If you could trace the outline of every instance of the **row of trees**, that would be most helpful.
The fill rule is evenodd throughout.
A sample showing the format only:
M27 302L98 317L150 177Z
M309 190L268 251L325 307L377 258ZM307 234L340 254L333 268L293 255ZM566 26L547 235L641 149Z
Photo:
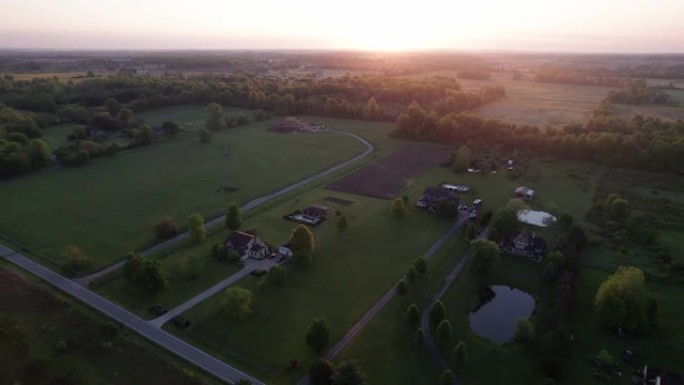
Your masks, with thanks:
M571 125L561 129L541 129L535 126L511 124L492 119L484 119L466 112L440 115L436 110L413 103L397 119L397 128L393 135L417 140L436 141L457 145L466 144L472 150L485 150L511 153L515 150L523 156L547 156L573 160L591 161L616 166L675 172L679 173L684 172L684 121L664 121L660 119L637 116L630 120L604 115L596 116L583 125Z

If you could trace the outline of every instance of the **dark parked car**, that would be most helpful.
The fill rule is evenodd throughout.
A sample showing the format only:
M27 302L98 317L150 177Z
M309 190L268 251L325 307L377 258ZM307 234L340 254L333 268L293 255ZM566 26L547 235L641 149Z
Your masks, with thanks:
M167 311L167 310L160 306L155 304L154 306L153 304L149 310L149 312L155 315L160 316L166 313Z
M174 317L172 320L172 321L177 327L181 328L185 328L189 326L190 326L191 322L188 320L184 318L180 317Z
M253 269L250 274L256 276L260 276L265 274L266 272L266 270L264 269Z

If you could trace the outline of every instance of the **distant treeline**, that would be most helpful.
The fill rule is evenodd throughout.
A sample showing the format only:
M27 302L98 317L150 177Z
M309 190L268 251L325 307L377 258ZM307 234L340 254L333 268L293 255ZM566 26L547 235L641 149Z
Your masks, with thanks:
M151 144L159 128L151 128L134 119L134 112L175 105L219 103L224 106L239 107L261 111L261 116L269 115L310 114L315 115L372 120L394 121L410 102L414 100L442 114L456 113L476 108L505 95L502 87L485 87L478 91L462 91L458 80L446 77L432 77L415 80L369 75L352 77L288 79L236 72L230 76L206 74L187 78L175 75L156 77L131 74L83 79L79 82L61 80L56 77L18 80L8 75L0 78L0 101L2 108L0 115L0 152L10 165L4 168L1 175L14 175L47 165L43 158L26 161L32 156L24 148L28 140L43 136L39 127L60 122L71 122L84 125L88 128L71 136L77 143L55 150L55 154L62 164L84 164L92 157L115 153L121 148L105 143L113 136L129 137L132 141L124 148L130 148ZM26 140L16 136L21 134Z
M599 114L585 123L567 126L562 129L540 128L536 126L511 124L492 119L485 119L467 112L443 114L434 109L422 107L417 103L413 103L399 117L394 135L417 140L435 141L457 145L465 144L472 149L481 149L511 153L515 151L532 156L546 156L574 160L588 161L605 164L612 166L684 173L684 121L680 120L673 122L654 118L637 116L630 120Z
M536 73L535 80L539 82L582 85L590 85L603 86L618 87L622 86L626 79L619 77L613 77L589 75L581 73L558 70L543 69Z
M86 112L99 110L107 100L113 99L136 112L166 106L217 102L221 105L263 110L288 114L301 113L352 118L394 121L404 108L413 100L440 110L450 109L454 112L477 107L503 94L503 88L491 87L478 92L462 92L458 80L446 77L432 77L416 80L367 75L354 77L348 76L336 78L305 78L294 80L241 73L228 76L210 74L186 78L171 75L160 77L129 75L85 79L77 83L62 81L56 78L35 78L31 80L16 80L11 76L0 77L0 102L17 109L55 114L65 121L76 121L86 124L91 117ZM372 98L379 110L369 114L368 105Z

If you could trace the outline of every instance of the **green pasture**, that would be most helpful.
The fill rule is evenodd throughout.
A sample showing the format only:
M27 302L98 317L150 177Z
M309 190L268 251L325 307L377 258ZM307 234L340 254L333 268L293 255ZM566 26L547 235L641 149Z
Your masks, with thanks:
M110 158L100 158L83 167L72 168L15 179L0 183L0 233L41 253L57 259L66 245L73 244L81 248L94 258L97 267L105 265L131 252L154 243L152 225L165 215L172 215L182 227L189 213L199 212L207 217L220 214L228 202L243 203L334 165L363 151L362 144L350 137L331 133L313 134L279 134L268 131L271 120L215 133L211 144L201 144L193 135L160 142L151 146L124 152ZM370 132L369 137L379 144L379 152L391 150L397 141L386 138L392 124L326 119L332 128L357 132ZM166 119L167 115L159 113L157 119Z

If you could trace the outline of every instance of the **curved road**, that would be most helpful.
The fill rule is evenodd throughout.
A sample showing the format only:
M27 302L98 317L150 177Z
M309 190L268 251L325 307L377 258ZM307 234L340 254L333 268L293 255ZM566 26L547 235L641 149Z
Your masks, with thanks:
M246 212L255 208L277 197L285 194L304 186L313 181L337 171L371 154L375 148L371 143L358 135L342 131L334 130L329 131L336 134L351 136L366 146L366 150L360 154L327 169L264 196L256 198L248 202L241 207L241 212ZM123 267L126 261L120 261L90 275L74 280L81 285L86 286L92 281L100 277L105 276ZM189 232L185 232L173 238L155 245L139 253L141 256L148 256L158 252L168 247L175 245L189 237ZM224 216L219 217L205 222L205 227L211 227L219 225L224 221Z
M37 276L103 314L115 320L154 343L183 359L212 374L221 380L233 384L242 379L246 379L255 385L265 385L261 382L185 342L160 329L112 303L73 281L64 277L20 254L10 249L0 245L0 255L7 260L17 265L27 271Z

